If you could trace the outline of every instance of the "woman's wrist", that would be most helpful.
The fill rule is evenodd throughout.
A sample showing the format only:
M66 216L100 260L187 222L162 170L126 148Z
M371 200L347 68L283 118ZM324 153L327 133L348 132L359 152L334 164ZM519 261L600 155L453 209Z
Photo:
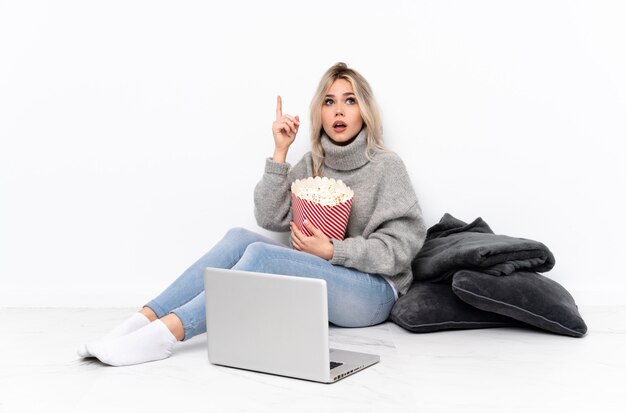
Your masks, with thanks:
M325 256L321 257L328 261L331 261L333 257L334 253L334 244L330 241L327 247L324 255Z
M275 148L274 153L272 159L274 162L281 163L285 163L287 154L288 150L287 149L283 149Z

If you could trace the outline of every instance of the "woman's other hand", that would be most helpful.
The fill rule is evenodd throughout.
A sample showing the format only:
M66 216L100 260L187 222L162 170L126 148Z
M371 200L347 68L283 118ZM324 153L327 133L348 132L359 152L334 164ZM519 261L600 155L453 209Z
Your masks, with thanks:
M334 252L334 246L330 239L320 230L316 228L306 220L302 223L310 233L314 235L308 236L299 230L294 222L290 222L291 230L291 239L293 247L297 250L315 255L329 261L332 257Z
M287 114L283 115L282 110L282 100L281 96L277 96L276 119L272 125L272 131L275 143L275 149L273 159L276 162L282 163L285 162L287 153L290 146L294 141L300 124L298 115L294 117Z

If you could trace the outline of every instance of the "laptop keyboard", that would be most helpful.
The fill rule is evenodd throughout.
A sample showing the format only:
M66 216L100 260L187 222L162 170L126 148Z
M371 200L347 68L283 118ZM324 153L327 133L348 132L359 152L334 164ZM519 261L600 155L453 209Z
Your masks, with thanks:
M331 371L332 369L337 367L343 365L343 363L330 361L330 367Z

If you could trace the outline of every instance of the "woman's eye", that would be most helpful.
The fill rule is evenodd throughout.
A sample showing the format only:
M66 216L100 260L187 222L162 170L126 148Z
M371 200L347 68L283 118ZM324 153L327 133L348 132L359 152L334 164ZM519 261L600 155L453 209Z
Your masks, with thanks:
M333 104L333 100L331 99L325 99L324 102L325 105L329 105Z
M346 101L347 104L351 105L356 103L356 100L353 98L348 98Z

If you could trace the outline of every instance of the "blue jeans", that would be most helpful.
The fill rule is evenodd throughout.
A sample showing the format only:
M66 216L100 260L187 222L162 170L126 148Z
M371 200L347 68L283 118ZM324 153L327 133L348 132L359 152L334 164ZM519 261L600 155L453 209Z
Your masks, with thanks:
M156 298L148 302L145 306L153 310L159 318L170 313L176 314L181 321L185 330L185 341L206 331L204 285L204 268L211 267L324 279L327 283L329 322L344 327L362 327L374 325L386 321L395 302L394 290L383 277L336 265L316 256L289 248L269 238L242 228L234 228L229 231L222 240L190 267Z

